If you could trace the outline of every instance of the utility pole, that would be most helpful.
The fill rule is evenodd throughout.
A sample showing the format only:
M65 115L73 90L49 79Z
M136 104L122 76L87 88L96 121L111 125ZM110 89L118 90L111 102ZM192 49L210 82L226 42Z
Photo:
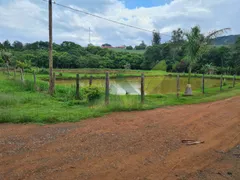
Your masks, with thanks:
M89 46L91 43L91 30L89 26Z
M53 63L52 48L52 0L49 0L49 94L53 95L54 91L54 87L53 72Z

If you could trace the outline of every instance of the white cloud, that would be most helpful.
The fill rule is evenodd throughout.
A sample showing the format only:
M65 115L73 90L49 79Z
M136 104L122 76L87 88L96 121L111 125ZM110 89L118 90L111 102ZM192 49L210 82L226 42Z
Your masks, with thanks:
M57 2L102 16L131 25L140 27L146 29L152 30L156 29L163 33L171 35L171 31L179 27L186 30L195 25L199 24L204 32L226 27L232 27L232 34L240 34L240 28L237 16L240 11L240 0L173 0L171 3L160 6L148 8L141 7L134 9L130 9L126 8L122 1L114 0L71 0L67 1L61 0L56 0ZM54 42L60 42L65 40L74 41L85 46L88 42L88 29L91 28L91 39L93 44L100 45L106 42L115 45L129 44L136 45L142 40L150 44L151 40L151 33L145 32L115 24L90 16L72 11L55 5L53 10L54 14L53 18L54 26ZM13 40L17 39L25 42L29 42L39 40L48 40L48 4L40 0L12 0L4 4L0 1L0 35L1 33L0 42L6 39ZM167 40L169 37L162 36L162 40Z

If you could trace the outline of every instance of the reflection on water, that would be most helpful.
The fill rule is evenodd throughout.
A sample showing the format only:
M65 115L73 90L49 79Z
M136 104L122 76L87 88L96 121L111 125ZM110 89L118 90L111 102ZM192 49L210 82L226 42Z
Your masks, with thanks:
M176 91L176 77L162 76L158 77L145 77L145 90L146 94L160 94L175 93ZM140 78L120 78L118 79L110 79L110 85L111 93L114 94L122 95L127 94L140 94ZM205 87L207 88L219 86L221 80L217 79L205 79ZM192 89L195 90L201 88L201 78L192 78L191 81ZM75 85L75 80L58 80L57 79L56 84L68 85ZM105 86L105 80L103 79L93 79L93 84L94 86L103 87ZM185 77L181 77L180 80L180 88L182 92L184 91L187 83L187 78ZM88 86L89 82L90 81L83 79L85 80L80 80L80 86L85 87L83 86Z

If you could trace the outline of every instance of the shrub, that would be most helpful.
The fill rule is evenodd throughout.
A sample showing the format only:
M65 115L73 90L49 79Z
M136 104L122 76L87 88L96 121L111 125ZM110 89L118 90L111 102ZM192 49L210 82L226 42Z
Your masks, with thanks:
M33 70L31 69L25 69L24 72L27 73L33 73Z
M93 101L100 98L102 93L102 92L101 88L97 87L94 87L90 86L92 87L87 87L83 88L84 97L85 95L88 101Z
M133 47L131 46L127 46L126 49L129 50L133 50Z
M43 68L44 69L42 69L37 73L40 74L49 74L49 71L48 70Z
M153 70L159 70L166 71L167 69L167 65L165 60L163 60L161 61L153 67Z

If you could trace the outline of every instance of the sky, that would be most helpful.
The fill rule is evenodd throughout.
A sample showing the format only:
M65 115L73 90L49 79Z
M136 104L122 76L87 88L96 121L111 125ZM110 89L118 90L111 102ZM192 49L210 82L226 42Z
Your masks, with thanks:
M229 27L233 30L227 34L240 34L240 22L238 18L240 11L240 0L86 0L54 0L58 3L61 4L107 18L127 24L150 30L151 31L155 30L161 32L162 42L168 41L171 37L171 32L177 28L181 28L186 32L196 25L200 26L203 33L207 33L219 29ZM81 13L72 11L68 9L53 5L53 41L57 43L64 41L73 41L85 47L89 42L89 27L91 30L91 43L95 45L100 45L104 43L109 43L114 46L127 45L135 45L140 44L142 40L147 44L151 44L152 32L147 32L119 25ZM43 41L48 41L48 4L42 0L0 0L0 40L1 42L7 39L12 42L16 40L26 43L42 40Z

